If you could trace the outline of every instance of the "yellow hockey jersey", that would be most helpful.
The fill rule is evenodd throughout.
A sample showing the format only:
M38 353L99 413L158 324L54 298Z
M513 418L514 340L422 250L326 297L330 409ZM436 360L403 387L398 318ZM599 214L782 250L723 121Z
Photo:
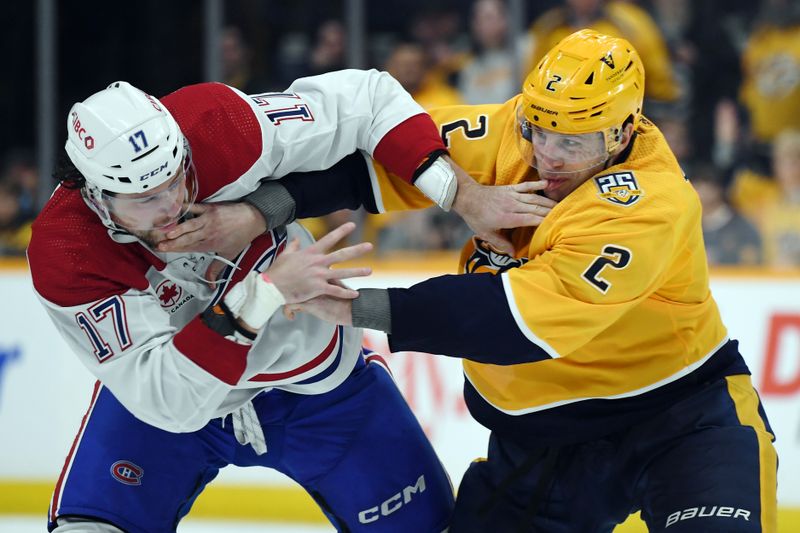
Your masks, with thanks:
M459 273L492 274L435 278L404 291L392 291L392 350L411 349L464 357L465 396L474 417L492 429L520 433L520 418L537 419L530 426L541 443L541 429L569 432L553 440L577 440L609 430L661 403L673 392L717 374L748 373L727 333L709 289L707 264L702 237L699 200L656 126L643 118L630 146L616 164L595 175L557 205L538 228L518 228L509 233L517 251L514 257L499 254L481 242L469 242L462 251ZM515 110L519 96L501 105L455 106L430 110L455 161L480 183L502 185L537 179L536 173L517 153ZM426 207L431 204L418 191L373 163L373 192L379 211ZM568 427L578 418L584 427ZM553 425L554 415L562 422Z

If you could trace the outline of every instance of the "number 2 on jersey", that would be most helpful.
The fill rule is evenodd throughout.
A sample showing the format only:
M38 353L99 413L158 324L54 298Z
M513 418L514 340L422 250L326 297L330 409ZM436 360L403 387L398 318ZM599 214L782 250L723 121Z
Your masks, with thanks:
M609 244L604 246L600 256L596 258L582 274L582 278L603 294L607 293L612 284L600 276L603 269L607 266L616 269L624 269L630 264L633 253L628 249L618 245Z
M442 124L440 129L442 139L446 147L450 148L450 137L457 129L463 129L463 135L468 139L473 140L485 137L488 131L488 115L478 115L477 126L471 129L468 119L460 119Z

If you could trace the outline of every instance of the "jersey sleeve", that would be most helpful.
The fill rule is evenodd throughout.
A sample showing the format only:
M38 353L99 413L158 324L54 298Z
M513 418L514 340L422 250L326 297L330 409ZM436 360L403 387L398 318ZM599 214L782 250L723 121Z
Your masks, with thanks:
M363 150L410 183L414 171L428 154L444 146L431 119L394 78L385 72L352 70L344 70L296 80L285 92L253 95L242 95L252 107L264 133L262 157L269 176L281 177L291 172L320 170L329 167L356 149Z
M123 294L118 294L82 305L63 307L48 301L39 293L40 300L68 345L87 368L114 393L115 397L133 414L142 421L170 432L189 432L201 428L214 416L217 409L244 372L249 347L228 340L211 330L197 317L180 330L170 325L168 314L162 309L153 294L131 289Z
M355 153L326 170L307 173L291 173L280 180L294 200L298 218L326 214L341 208L353 209L363 205L369 213L375 213L426 208L434 204L418 188L410 184L408 179L394 172L386 165L373 158L366 152L360 151L361 157ZM509 109L513 109L513 102L500 106L451 106L431 110L431 116L441 142L448 147L450 154L456 162L460 166L477 181L483 184L495 184L496 156L502 145L508 143L502 132L508 127ZM510 160L518 158L515 146Z
M507 134L516 104L516 99L512 99L504 104L448 106L430 109L430 115L436 125L439 134L453 161L477 182L486 185L496 184L498 172L498 157L503 157L509 149L509 142L514 137ZM402 177L395 174L379 161L371 161L369 167L372 194L378 213L426 208L434 204L416 188L411 186ZM520 160L514 144L510 160Z
M580 222L581 214L576 212L572 221L559 223L570 230L545 252L522 265L495 276L488 274L471 274L434 278L408 289L390 289L392 324L390 343L392 350L416 350L455 356L491 364L513 364L568 356L596 336L656 289L667 268L664 249L674 245L674 229L668 222L643 215L592 223Z

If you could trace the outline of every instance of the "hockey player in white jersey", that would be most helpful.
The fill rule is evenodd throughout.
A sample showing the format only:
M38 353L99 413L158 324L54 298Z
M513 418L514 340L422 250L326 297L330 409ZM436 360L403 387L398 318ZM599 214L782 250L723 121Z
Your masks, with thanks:
M269 209L255 201L242 203L256 222L251 244L235 256L216 282L203 278L215 254L158 252L158 242L188 214L195 200L213 203L246 198L264 180L293 172L326 169L358 148L419 187L443 208L451 207L461 179L438 155L445 149L433 123L390 76L374 71L346 71L298 80L286 92L248 95L216 82L189 86L158 99L120 81L74 105L68 116L67 164L56 173L61 183L35 223L28 255L35 291L65 340L98 381L89 408L57 482L49 513L49 531L110 531L151 532L174 531L206 484L227 464L271 467L288 475L309 491L334 526L341 531L443 531L453 506L452 488L430 444L387 373L363 353L360 329L326 324L308 315L289 323L277 309L286 302L298 302L320 294L355 297L339 280L368 273L366 269L329 269L331 265L366 252L367 244L328 253L329 248L353 228L345 225L316 244L298 224L265 231ZM408 496L389 506L380 504L396 492Z

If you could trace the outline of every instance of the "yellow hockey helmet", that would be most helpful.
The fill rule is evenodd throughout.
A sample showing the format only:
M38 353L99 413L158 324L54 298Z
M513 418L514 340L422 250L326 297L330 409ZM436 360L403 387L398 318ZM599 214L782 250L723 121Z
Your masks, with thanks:
M540 128L562 134L604 133L607 154L618 147L624 122L630 117L635 130L641 116L644 93L644 69L639 55L627 40L602 34L594 30L584 29L567 36L546 54L524 82L522 102L518 111L519 119L531 127Z

